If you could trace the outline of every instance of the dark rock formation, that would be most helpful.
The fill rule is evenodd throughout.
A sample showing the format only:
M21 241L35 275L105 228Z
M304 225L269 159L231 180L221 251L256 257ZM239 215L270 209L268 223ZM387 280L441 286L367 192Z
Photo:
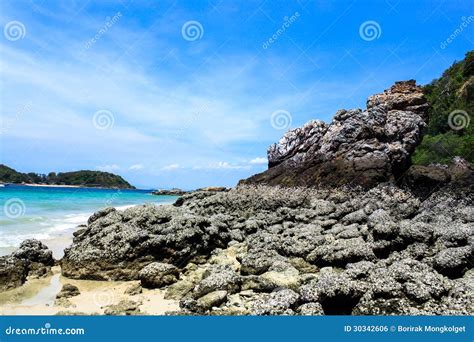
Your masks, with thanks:
M412 165L401 178L400 184L410 189L413 193L422 198L426 198L432 193L450 183L457 188L465 187L466 188L473 187L474 183L474 171L466 160L459 157L454 157L450 165L433 164L428 166L418 165Z
M178 188L174 188L169 190L164 189L156 190L151 193L154 195L162 195L179 196L183 195L187 193L194 192L192 191L188 191L182 190ZM222 192L229 191L229 189L225 187L212 186L208 187L200 188L193 191L200 192L206 192L204 191L213 192Z
M7 256L0 257L0 291L4 291L10 289L20 286L25 282L28 276L37 277L43 276L49 273L51 268L54 264L52 253L44 244L37 240L32 239L30 240L25 240L16 251Z
M188 192L177 188L174 188L169 190L165 189L156 190L151 193L154 195L167 195L176 196L180 196Z
M57 299L64 298L68 298L76 296L80 294L80 292L77 286L70 284L64 284L61 290L56 296Z
M396 83L383 93L368 97L366 110L339 110L330 125L318 120L312 120L302 127L287 132L278 143L271 146L268 150L269 170L241 181L241 185L253 183L290 186L306 186L311 185L336 186L344 184L361 185L365 187L373 187L381 182L397 180L410 166L410 157L416 146L420 143L427 120L426 114L427 106L421 87L416 86L415 80Z
M179 277L179 270L173 265L168 264L164 263L154 262L144 267L139 273L139 278L141 281L141 285L146 288L158 288L175 283Z
M4 291L20 286L25 282L28 275L28 264L26 261L9 256L0 257L0 291Z
M393 185L380 185L369 190L345 188L321 189L287 188L259 186L242 186L227 192L195 192L182 196L179 206L140 206L122 211L109 210L96 214L70 248L66 250L62 263L64 275L74 278L139 280L141 269L164 262L172 272L172 281L168 282L165 297L180 300L182 314L210 314L227 315L256 314L262 315L335 314L472 314L472 286L474 250L473 230L474 226L473 191L447 186L422 199Z
M195 256L209 253L216 247L224 247L230 239L230 235L225 233L225 226L220 227L221 222L212 220L189 212L189 215L182 215L183 209L178 207L166 206L145 205L128 209L122 212L112 208L106 209L95 214L91 218L85 231L79 236L75 236L73 246L65 251L64 257L61 261L62 271L64 275L71 278L105 280L120 280L139 279L139 271L153 261L157 261L173 264L177 266L186 264L188 260ZM205 195L210 196L213 192L206 192Z

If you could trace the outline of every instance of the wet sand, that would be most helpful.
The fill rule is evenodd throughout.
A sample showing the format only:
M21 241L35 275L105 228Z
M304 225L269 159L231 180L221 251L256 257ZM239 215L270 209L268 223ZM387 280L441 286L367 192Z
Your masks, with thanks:
M169 311L177 310L179 306L177 301L164 299L165 290L156 289L152 290L144 289L142 294L132 296L124 294L125 290L131 286L138 283L138 281L111 282L105 281L73 280L60 275L60 269L57 265L53 270L53 274L45 278L28 280L24 285L18 288L0 293L0 315L54 315L65 311L69 314L85 314L92 315L103 314L106 306L115 304L124 299L142 302L140 309L144 315L162 315ZM79 287L80 295L68 299L72 305L68 307L57 305L55 301L56 294L61 290L62 285L68 283Z

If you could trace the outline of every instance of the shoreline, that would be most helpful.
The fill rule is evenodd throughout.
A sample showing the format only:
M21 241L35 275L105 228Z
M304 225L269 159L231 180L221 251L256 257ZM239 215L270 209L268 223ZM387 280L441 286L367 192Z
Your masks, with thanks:
M46 184L24 183L1 183L2 185L7 186L11 185L16 186L38 187L55 188L76 188L95 189L116 190L130 190L149 191L146 189L127 188L107 187L94 187L90 186L74 185L68 185L50 184Z
M60 260L64 254L64 249L72 245L74 234L79 228L80 230L80 225L88 223L86 218L84 222L75 224L69 228L62 231L57 235L53 237L42 239L37 239L46 245L53 252L53 256L56 260ZM10 254L18 248L18 245L14 246L10 246L0 247L0 257ZM115 209L119 211L123 211L133 207L145 204L146 203L140 204L134 204L114 206ZM167 202L165 203L152 203L155 205L169 205L174 202ZM85 216L89 217L95 213L93 212L89 213L84 213Z
M61 270L59 266L53 266L51 274L44 278L30 279L20 287L0 293L0 316L5 315L55 315L59 314L82 315L103 315L105 310L112 305L117 305L123 300L133 301L141 315L164 315L167 311L176 311L179 307L177 300L164 299L165 289L145 289L135 295L125 294L129 288L137 285L140 281L109 281L79 280L67 278L61 275ZM69 298L65 301L54 301L64 284L71 284L79 288L80 294Z

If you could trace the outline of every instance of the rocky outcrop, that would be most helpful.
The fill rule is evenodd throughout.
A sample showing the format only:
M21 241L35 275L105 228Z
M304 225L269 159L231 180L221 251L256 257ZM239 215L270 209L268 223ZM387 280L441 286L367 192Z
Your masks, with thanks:
M345 187L328 189L288 188L257 186L242 186L227 192L196 192L184 195L176 206L140 206L122 211L108 210L95 215L65 254L61 262L63 275L73 278L139 280L144 274L160 281L169 275L171 280L159 284L165 291L165 298L179 299L182 314L240 315L245 314L272 315L367 314L473 314L472 301L474 207L472 192L446 187L421 200L410 192L391 185L379 185L369 190Z
M208 218L191 213L184 214L183 208L172 206L143 205L121 211L109 208L94 214L89 220L87 228L79 235L74 238L72 247L65 250L65 254L61 262L63 275L73 278L103 280L122 280L139 279L139 272L146 266L154 261L171 264L177 266L184 265L193 257L208 253L217 247L224 247L230 239L230 235L225 233L225 227L219 227L220 221L214 222ZM212 192L200 193L210 197Z
M166 190L168 189L162 189L156 190L151 193L154 195L165 195L176 196L180 196L188 192L177 188Z
M0 291L4 291L10 289L20 286L26 281L28 277L41 277L49 273L51 268L54 264L54 260L52 256L52 251L47 248L44 244L37 240L31 239L21 243L20 247L11 254L7 256L0 257Z
M395 83L390 89L367 98L367 109L363 111L359 109L337 111L330 125L318 120L312 120L302 127L286 132L278 143L269 147L268 152L269 170L241 181L241 184L262 184L292 186L306 186L310 185L337 186L344 184L351 184L372 187L384 181L395 181L410 167L410 157L416 146L420 143L427 120L426 114L428 105L421 89L413 80Z
M146 288L158 288L175 283L179 277L179 270L173 265L168 264L164 263L154 262L144 267L139 273L139 277L141 281L141 285Z
M474 171L467 161L459 157L454 157L450 165L434 164L426 166L420 165L412 165L403 176L401 179L401 185L406 187L419 197L424 198L428 197L430 194L450 183L457 188L465 187L466 188L472 188L474 184Z
M76 296L80 294L79 288L77 286L70 284L64 284L61 290L56 296L57 299L64 298L70 298Z

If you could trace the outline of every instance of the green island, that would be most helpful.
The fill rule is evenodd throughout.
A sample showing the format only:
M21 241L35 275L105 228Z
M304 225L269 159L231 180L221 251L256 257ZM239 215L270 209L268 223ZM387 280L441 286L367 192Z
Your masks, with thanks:
M59 185L85 187L109 188L130 189L136 189L134 187L120 176L108 172L85 170L66 172L58 172L60 173L51 172L47 174L40 174L32 172L26 173L19 172L5 165L0 164L0 183L27 184L61 186Z

